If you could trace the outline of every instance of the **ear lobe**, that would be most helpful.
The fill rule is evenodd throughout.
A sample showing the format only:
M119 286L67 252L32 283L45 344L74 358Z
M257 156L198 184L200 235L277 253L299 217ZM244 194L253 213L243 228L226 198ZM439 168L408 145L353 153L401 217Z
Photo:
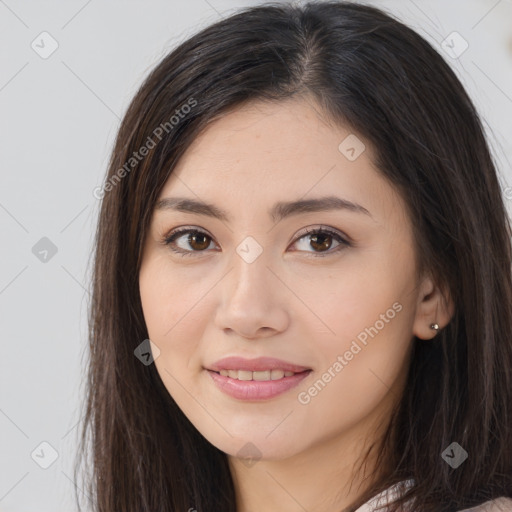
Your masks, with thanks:
M455 311L455 305L448 289L441 290L434 282L431 277L427 277L421 283L415 317L413 324L413 334L417 337L425 340L434 338L439 331L431 328L431 324L438 324L440 330L444 328L450 321Z

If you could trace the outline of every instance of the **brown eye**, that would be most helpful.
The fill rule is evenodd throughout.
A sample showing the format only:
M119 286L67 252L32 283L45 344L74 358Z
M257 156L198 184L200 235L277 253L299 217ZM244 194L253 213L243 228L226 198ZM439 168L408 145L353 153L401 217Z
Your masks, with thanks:
M304 252L313 257L321 257L336 253L345 247L353 245L336 232L325 228L310 228L295 241L294 245L303 245L299 252ZM175 231L163 240L164 244L169 246L172 251L182 256L191 256L198 253L206 252L209 247L213 243L213 239L205 232L197 229L186 228ZM333 240L338 244L332 250Z
M315 234L311 236L311 246L316 249L321 251L328 250L332 244L332 235L321 233L319 234Z
M200 251L207 249L210 244L208 236L202 233L194 233L188 235L187 243L193 248Z
M320 256L320 257L329 255L338 252L345 247L353 245L346 240L338 233L329 229L321 228L313 228L315 229L310 229L301 235L293 245L302 245L302 252L310 253L314 257ZM331 251L333 238L337 244ZM312 248L315 251L308 251Z
M173 233L164 240L164 244L170 246L171 250L184 256L193 254L195 252L204 252L211 245L211 237L204 232L194 229L183 229Z

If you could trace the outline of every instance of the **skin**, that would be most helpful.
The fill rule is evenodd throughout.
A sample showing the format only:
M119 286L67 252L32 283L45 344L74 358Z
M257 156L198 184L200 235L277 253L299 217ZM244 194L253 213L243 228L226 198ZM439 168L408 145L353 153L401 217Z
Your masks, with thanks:
M145 245L139 279L141 299L149 336L160 352L154 363L167 389L186 416L207 440L227 454L235 485L239 512L314 510L324 512L344 510L365 491L377 474L373 458L360 473L355 470L369 444L378 442L394 405L402 396L414 335L427 341L436 335L429 325L435 321L443 329L454 311L429 276L419 276L411 224L403 200L372 164L374 156L369 142L360 156L351 162L337 147L352 132L351 128L327 123L312 100L303 98L277 103L253 103L233 111L209 125L186 152L162 190L159 199L180 196L207 201L229 212L230 223L202 215L171 210L155 210ZM250 358L269 356L312 368L312 373L297 387L263 402L237 400L221 392L204 368L222 357L234 355ZM275 202L319 197L332 194L362 205L372 216L348 210L308 212L273 222L266 212ZM298 395L307 391L348 350L361 332L373 325L397 302L402 307L360 350L308 403L300 403ZM176 227L195 227L209 235L192 244L185 233L174 244L192 253L189 258L177 255L161 241ZM349 247L328 236L315 245L313 235L303 235L304 228L324 226L354 241ZM253 237L264 251L249 264L235 250L247 236ZM250 446L258 448L251 464L243 458Z

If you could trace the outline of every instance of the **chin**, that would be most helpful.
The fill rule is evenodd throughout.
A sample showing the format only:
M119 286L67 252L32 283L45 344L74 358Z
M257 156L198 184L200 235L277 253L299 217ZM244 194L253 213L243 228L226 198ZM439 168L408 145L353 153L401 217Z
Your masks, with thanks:
M284 435L281 436L277 435L271 439L259 431L257 432L248 432L244 435L234 435L231 437L224 435L221 439L205 436L208 441L229 456L245 460L248 467L256 462L260 460L282 460L290 457L296 454L299 448L297 443L288 436ZM271 437L275 434L271 434Z

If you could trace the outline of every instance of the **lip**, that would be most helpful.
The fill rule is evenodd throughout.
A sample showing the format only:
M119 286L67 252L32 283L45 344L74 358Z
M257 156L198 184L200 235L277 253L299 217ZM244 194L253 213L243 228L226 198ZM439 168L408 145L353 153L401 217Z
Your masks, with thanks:
M205 369L221 391L234 398L247 401L260 401L270 399L284 393L297 385L313 371L311 370L305 370L288 377L284 377L278 380L262 381L243 381L223 376L212 370Z
M312 369L299 365L278 359L269 357L261 357L253 359L247 359L242 357L230 356L219 360L205 368L212 379L221 391L232 397L240 400L253 401L259 401L273 398L287 391L296 386L311 373ZM224 369L229 370L262 371L279 369L296 373L289 377L284 377L280 379L267 381L243 381L220 375L219 372Z
M232 356L230 357L223 358L205 368L218 373L221 369L232 370L261 371L279 369L286 371L291 371L295 373L303 372L312 369L298 365L271 357L261 357L253 359L248 359L241 357Z

